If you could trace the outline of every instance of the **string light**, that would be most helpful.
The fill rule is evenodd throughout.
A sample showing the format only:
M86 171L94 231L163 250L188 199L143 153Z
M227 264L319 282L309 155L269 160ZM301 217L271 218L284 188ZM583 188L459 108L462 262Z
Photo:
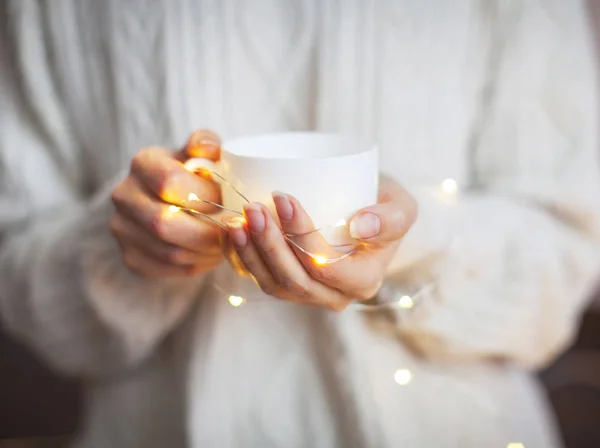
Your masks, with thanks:
M412 379L412 374L410 370L406 369L397 369L394 375L394 379L397 384L402 385L406 385L410 383Z
M238 307L242 305L245 301L245 300L243 297L234 295L230 295L228 298L229 303L234 307Z
M303 236L318 232L328 228L337 228L347 226L347 220L342 218L333 225L323 227L301 234L282 233L287 242L312 259L316 265L321 266L334 263L341 261L357 252L364 244L358 243L354 245L345 244L343 245L331 245L335 248L350 248L346 252L336 257L327 257L323 255L310 252L293 239ZM204 166L189 166L185 165L186 169L195 174L202 176L207 176L218 179L233 190L244 202L249 203L248 198L226 179L212 169ZM207 219L224 230L227 230L227 226L206 213L200 212L184 205L183 207L171 206L177 208L176 211L183 210L189 214ZM189 193L187 202L201 202L219 208L224 211L232 213L237 217L243 218L243 213L227 208L220 204L214 202L201 199L194 193ZM458 191L458 187L457 183L454 179L448 178L443 181L440 185L441 190L448 195L453 195ZM399 306L402 308L410 308L414 305L412 299L407 296L400 299ZM170 212L176 210L170 208Z
M332 245L332 247L351 247L348 251L336 257L328 257L308 251L293 239L321 231L327 228L336 227L342 227L347 225L346 219L340 219L335 225L319 228L302 234L282 233L287 242L312 259L318 265L324 265L338 262L352 255L359 250L361 244L351 245ZM225 178L208 167L199 166L186 166L186 169L198 175L209 175L219 179L230 188L246 203L250 202L247 197L236 188ZM243 213L228 208L220 204L214 202L201 199L194 193L190 193L186 202L201 202L219 208L224 211L232 213L238 218L243 218ZM224 230L227 230L227 226L206 213L184 206L180 207L172 206L189 214L207 219Z
M327 257L320 255L318 255L314 257L314 260L317 265L322 265L327 264Z
M458 191L458 187L457 183L454 179L448 178L443 181L440 186L443 192L449 195L453 195L454 194Z
M332 225L320 228L301 234L282 233L284 237L289 244L312 259L316 265L321 266L338 262L352 255L367 244L359 242L352 244L332 245L333 248L344 248L349 250L336 257L329 258L321 254L311 253L293 239L309 235L330 228L338 228L347 226L347 220L343 218ZM225 178L210 168L185 165L186 169L195 174L212 179L216 178L229 187L246 203L250 202L247 197L237 189ZM411 309L416 305L412 296L402 295L399 299L386 303L379 303L374 305L356 304L357 309L365 311L375 310L392 305L405 309ZM192 191L187 198L187 203L200 202L234 214L233 220L243 225L247 224L243 214L217 203L201 199ZM214 218L210 215L185 206L185 204L178 206L172 204L169 208L170 212L183 211L191 215L208 220L223 229L228 230L227 225ZM458 190L457 182L453 179L447 178L439 184L440 191L448 197L453 196ZM400 385L406 385L412 381L412 373L407 369L398 369L394 375L394 381ZM243 297L231 295L228 300L233 307L240 307L246 301ZM430 282L419 290L418 295L420 295L434 286L435 282ZM506 448L525 448L522 444L511 443Z
M408 309L413 307L414 303L411 297L407 295L403 295L399 300L397 305L401 308Z

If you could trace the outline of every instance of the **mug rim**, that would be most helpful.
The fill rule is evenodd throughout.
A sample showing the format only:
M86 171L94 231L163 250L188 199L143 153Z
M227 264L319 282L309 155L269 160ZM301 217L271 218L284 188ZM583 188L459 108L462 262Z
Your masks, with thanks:
M365 140L356 139L346 134L315 131L283 131L285 132L264 133L247 135L238 137L225 141L221 146L221 151L237 158L258 160L281 161L287 161L326 160L340 159L356 157L378 151L378 146L374 143L369 143ZM345 140L357 148L366 148L342 154L319 156L293 156L275 157L267 155L257 155L245 154L230 148L233 146L242 144L249 141L264 139L271 139L298 138L296 137L313 138L326 138L340 140Z

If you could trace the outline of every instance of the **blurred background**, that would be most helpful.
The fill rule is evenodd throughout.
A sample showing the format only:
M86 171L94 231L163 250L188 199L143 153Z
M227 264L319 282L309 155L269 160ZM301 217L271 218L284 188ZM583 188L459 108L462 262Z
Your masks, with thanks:
M56 376L34 357L19 343L10 338L0 328L0 448L50 448L67 446L70 436L77 430L82 404L79 383ZM555 410L565 443L567 448L600 448L600 287L582 321L578 338L575 344L548 369L540 374ZM595 29L598 54L600 60L600 0L588 0Z

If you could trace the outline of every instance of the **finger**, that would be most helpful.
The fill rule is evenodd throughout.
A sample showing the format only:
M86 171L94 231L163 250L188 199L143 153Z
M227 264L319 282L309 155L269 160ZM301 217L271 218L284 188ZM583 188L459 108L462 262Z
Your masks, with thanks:
M133 247L128 247L123 253L123 263L129 270L142 277L151 278L186 277L198 275L211 269L217 266L210 263L203 263L192 266L177 266L161 262L150 257Z
M242 220L232 218L226 222L228 230L228 234L233 244L235 251L245 270L250 273L257 285L267 294L276 297L281 297L281 289L267 266L254 246L249 239L247 230L244 225Z
M117 187L113 193L112 200L118 211L134 221L145 230L158 239L177 246L197 252L206 253L217 251L219 246L219 235L218 228L213 224L191 216L175 206L171 206L154 199L146 194L134 179L128 178L124 183Z
M403 237L417 218L417 206L415 201L409 193L397 184L388 181L381 186L380 200L378 204L359 210L352 218L349 225L350 235L354 238L367 242L372 245L383 247L391 243L395 243Z
M340 252L337 251L328 244L319 232L315 232L315 227L310 217L299 203L297 199L290 195L279 192L273 192L273 199L280 222L283 233L292 236L292 240L307 251L320 257L333 258L339 256ZM315 264L315 259L300 251L296 253L307 263Z
M336 310L344 309L349 300L340 292L316 281L310 277L287 242L273 218L265 207L260 204L252 203L245 205L244 210L248 224L250 243L245 247L255 247L263 261L280 287L294 298L303 302L321 306Z
M252 277L252 275L241 259L231 238L228 231L224 231L224 236L222 239L221 245L223 250L223 253L226 259L237 274L243 277L247 278ZM223 223L227 226L227 223L224 219Z
M220 190L217 184L204 177L198 176L185 169L182 163L175 159L172 153L165 148L153 147L140 151L134 156L131 166L131 172L149 192L168 203L191 208L203 212L214 212L216 208L206 202L220 203Z
M136 223L118 212L111 218L110 227L112 232L118 240L122 240L126 241L145 255L163 263L178 266L192 266L203 260L212 259L217 262L221 257L220 251L208 254L205 254L167 243L156 238Z
M208 130L197 130L191 133L183 147L179 150L174 152L174 157L179 161L183 163L187 161L190 158L205 158L214 161L220 160L220 152L221 140L217 134Z
M217 134L209 130L195 130L190 136L184 148L188 157L195 157L206 158L215 161L219 160L220 154L221 140Z
M295 249L299 259L311 277L331 288L337 289L348 296L360 299L370 298L379 286L382 269L377 258L367 255L360 257L355 255L333 263L322 263L319 258L332 259L343 254L329 246L319 232L313 232L314 226L309 216L297 199L292 196L277 192L273 196L274 201L282 227L285 233L301 235L292 239L303 248L319 257L312 257L305 255L302 251Z

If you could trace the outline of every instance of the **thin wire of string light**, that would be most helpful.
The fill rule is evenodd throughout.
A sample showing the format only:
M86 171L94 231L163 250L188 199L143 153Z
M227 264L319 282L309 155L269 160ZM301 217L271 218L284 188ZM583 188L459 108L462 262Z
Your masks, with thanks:
M352 308L357 311L372 312L393 309L410 312L415 311L416 306L431 295L436 286L437 282L433 280L418 287L410 292L396 286L389 285L382 288L379 299L373 303L359 302L353 304ZM326 226L303 233L296 234L282 233L287 242L312 259L319 265L332 264L343 260L351 256L363 247L363 243L339 245L331 245L335 248L346 247L353 247L348 251L336 257L330 258L309 251L296 242L293 238L309 235L329 228L344 227L347 223L345 219L341 219L335 224ZM181 206L171 205L172 211L182 211L199 218L208 220L226 231L227 226L210 215L196 210L185 205ZM223 176L211 169L205 166L196 168L192 172L199 174L205 172L216 177L224 184L230 188L246 203L251 202L248 198ZM202 199L193 193L189 193L187 202L199 202L210 205L233 214L239 218L243 218L243 213L214 202ZM440 185L441 192L452 197L457 193L458 187L454 179L446 179ZM238 296L230 296L230 302L232 306L239 306L247 300Z
M287 242L306 255L313 259L316 264L321 265L332 264L343 260L355 254L364 245L358 243L354 245L349 244L337 245L332 245L332 248L351 247L351 249L335 257L329 257L311 252L295 241L294 238L305 236L330 228L343 227L347 224L345 219L340 219L336 224L326 226L302 233L298 234L288 233L282 233ZM170 208L173 212L181 210L195 217L208 220L222 229L227 230L227 226L207 213L201 212L186 205L172 205ZM233 190L245 203L250 203L250 200L229 181L221 175L208 167L196 167L193 172L196 174L207 172L212 176L216 177L227 186ZM193 193L189 193L188 200L184 203L199 202L219 208L220 210L232 213L238 217L242 218L244 214L239 211L228 208L220 204L210 201L202 199Z
M397 285L389 284L384 285L374 301L356 302L350 306L356 311L371 313L386 310L394 310L400 313L411 313L422 307L425 301L431 301L437 285L437 280L431 280L421 285L410 292Z

